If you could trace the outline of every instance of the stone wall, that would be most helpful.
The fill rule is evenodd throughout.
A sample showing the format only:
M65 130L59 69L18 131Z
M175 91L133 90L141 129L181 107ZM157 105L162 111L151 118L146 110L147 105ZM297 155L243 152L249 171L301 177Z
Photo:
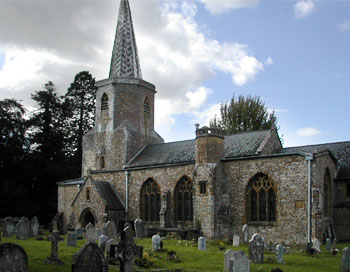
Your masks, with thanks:
M335 198L333 212L334 228L335 226L336 237L338 241L350 241L350 233L349 229L350 225L350 196L347 196L347 186L350 186L350 179L336 179L334 189L335 187Z
M63 212L64 220L65 223L68 224L70 220L70 216L73 211L71 204L79 191L79 186L77 185L67 185L63 186L58 186L58 212Z

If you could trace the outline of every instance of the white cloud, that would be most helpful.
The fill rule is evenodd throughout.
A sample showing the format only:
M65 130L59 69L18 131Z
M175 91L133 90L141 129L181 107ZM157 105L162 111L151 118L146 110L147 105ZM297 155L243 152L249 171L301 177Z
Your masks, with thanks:
M247 8L249 8L257 6L260 1L261 0L198 0L203 3L208 10L212 13L217 14L223 13L232 9Z
M307 127L299 129L296 133L297 136L305 137L309 137L316 136L322 133L321 132L321 131L316 128L310 127Z
M315 8L315 4L314 0L299 0L294 6L294 13L296 18L299 19L303 18L309 15L314 12Z
M272 65L274 63L272 58L270 57L268 57L265 61L265 65Z
M350 31L350 20L346 21L345 21L339 25L340 30L344 32L349 31Z
M215 104L208 106L205 110L201 111L196 111L193 113L194 117L191 121L193 123L197 123L201 125L199 126L207 126L209 125L209 121L213 119L215 116L218 117L220 116L220 110L221 104Z

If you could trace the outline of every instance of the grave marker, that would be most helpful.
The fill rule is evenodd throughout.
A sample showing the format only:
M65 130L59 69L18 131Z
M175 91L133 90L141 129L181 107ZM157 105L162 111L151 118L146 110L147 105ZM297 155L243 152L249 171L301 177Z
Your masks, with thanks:
M90 223L86 226L85 230L86 242L87 244L92 243L96 243L97 237L94 225Z
M75 259L72 265L72 272L107 272L109 271L108 266L104 257L103 253L99 247L94 243L89 243L84 246L75 257Z
M254 263L263 263L264 261L264 239L259 234L255 233L252 237L252 238L249 242L249 256L250 260Z
M108 221L104 226L103 230L103 234L109 237L107 238L109 239L117 239L117 234L116 223L115 225L114 221Z
M139 219L136 219L134 222L135 232L136 238L144 238L145 234L144 236L144 224L143 220Z
M248 244L249 240L249 228L247 224L245 224L242 229L243 237L243 242L244 244Z
M332 239L328 238L326 240L326 251L329 252L330 252L331 248L331 240Z
M202 237L199 237L198 240L198 250L200 250L205 251L206 249L206 238Z
M277 245L276 248L276 253L277 263L282 263L283 261L283 259L284 249L282 245Z
M243 251L234 251L230 260L229 261L229 272L250 272L250 261L246 255Z
M60 237L60 233L57 229L52 232L52 236L48 239L51 241L51 254L46 260L47 262L55 264L64 264L64 262L58 258L58 245L59 241L65 240L64 239Z
M105 245L108 239L108 236L106 235L101 235L101 237L100 235L98 239L99 243L99 246L104 253L105 250Z
M160 247L161 241L161 237L158 235L153 235L152 238L152 250L157 251L161 250L161 245Z
M313 240L313 248L314 248L319 252L321 252L320 245L321 247L321 243L320 242L317 238Z
M350 272L350 248L346 247L347 248L343 249L342 258L341 266L341 270L339 271L344 272Z
M229 249L225 251L224 256L224 271L229 271L230 263L230 261L234 253L234 251L230 249Z
M6 217L4 220L3 231L3 236L6 237L11 237L13 233L14 229L14 219L10 217Z
M80 240L84 238L84 230L81 228L77 228L79 229L75 229L75 234L77 235L77 239Z
M77 243L77 235L74 233L69 233L71 234L67 234L67 246L71 246L75 247Z
M28 258L26 253L22 247L16 244L12 243L5 243L0 245L0 271L22 272L27 272L28 270Z
M30 235L30 231L29 220L26 220L24 217L23 219L21 218L17 224L16 227L16 239L20 239L24 240L28 239Z
M40 224L38 219L35 215L32 220L30 222L30 235L33 236L37 236L39 232L40 226Z
M240 236L236 234L234 235L233 236L233 246L238 247L239 247L240 241Z

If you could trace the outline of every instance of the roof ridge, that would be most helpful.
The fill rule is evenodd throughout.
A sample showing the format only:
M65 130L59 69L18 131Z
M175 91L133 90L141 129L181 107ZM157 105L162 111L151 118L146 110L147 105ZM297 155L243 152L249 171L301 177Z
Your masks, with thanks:
M283 149L297 148L310 147L320 146L331 145L345 143L349 143L350 145L350 141L341 141L337 142L333 142L327 143L316 144L306 145L300 146L284 147Z
M267 132L271 130L269 129L263 129L265 130L260 130L248 131L244 131L232 134L226 135L225 134L225 138L227 136L233 136L237 135L248 134L260 132Z

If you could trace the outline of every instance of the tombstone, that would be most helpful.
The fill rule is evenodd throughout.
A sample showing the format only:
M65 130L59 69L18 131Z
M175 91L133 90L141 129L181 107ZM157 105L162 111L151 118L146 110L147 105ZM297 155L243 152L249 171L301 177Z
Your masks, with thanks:
M81 248L79 252L76 256L74 261L72 265L72 272L108 272L109 270L103 253L101 249L94 243L88 243L90 244L86 244L83 248Z
M77 228L79 229L75 229L75 233L76 235L78 240L82 240L84 237L84 230L81 228Z
M28 221L25 219L20 219L16 226L16 239L20 239L25 240L29 238L30 234L30 230L29 219Z
M67 234L67 246L71 246L75 247L77 243L77 235L74 233L71 233Z
M35 215L32 220L30 222L30 235L33 236L37 236L39 232L40 226L40 224L38 219Z
M331 251L331 240L332 239L328 238L326 240L326 251L329 252Z
M103 234L109 237L107 238L109 239L117 239L117 234L116 223L115 225L114 221L109 221L104 225L103 230Z
M101 236L102 234L103 236L103 229L95 229L96 233L96 236L97 238Z
M120 262L120 271L134 272L132 271L134 271L133 267L135 258L136 258L138 250L134 241L134 232L130 223L126 222L128 223L125 223L125 227L121 234L121 240L118 244L117 249L118 253L114 253L118 258ZM111 254L112 256L112 251Z
M313 249L314 247L317 252L321 252L320 245L321 247L321 243L320 242L317 238L313 240Z
M312 250L313 243L312 242L308 242L306 246L306 254L310 255L314 254L312 253L313 249Z
M0 271L22 272L27 272L28 270L28 258L26 253L22 247L16 244L12 243L5 243L0 245Z
M64 219L63 212L58 212L54 217L52 221L52 231L56 230L60 231L61 236L62 235L65 234L64 223Z
M259 234L255 233L249 242L249 256L250 260L254 263L263 263L264 261L264 239Z
M11 237L14 231L14 219L10 217L6 217L4 220L3 229L3 236L6 237Z
M135 230L135 234L136 238L144 238L145 235L144 230L144 224L143 220L139 219L136 219L134 223Z
M240 243L240 236L236 234L234 235L233 236L233 246L235 247L239 247Z
M99 246L104 253L105 250L105 245L108 239L108 236L106 235L101 235L101 237L100 235L98 239L99 243Z
M111 252L111 246L114 246L114 248L116 247L118 243L116 239L110 239L106 242L105 246L105 250L107 258L107 262L110 263L112 263L116 261L116 257L114 251L112 255Z
M243 242L244 244L248 244L249 240L249 229L247 224L245 224L242 229L243 235Z
M206 249L206 238L202 237L199 237L198 240L198 250L200 250L205 251Z
M282 263L283 261L283 257L284 249L283 245L277 245L276 248L276 255L277 263Z
M230 261L234 253L234 251L230 249L229 249L225 251L224 256L224 271L229 271Z
M230 260L229 261L229 272L250 272L250 261L246 255L243 251L234 251Z
M85 230L86 242L87 244L92 243L96 243L97 237L94 225L90 223L86 226Z
M160 251L161 249L160 242L161 244L161 237L158 235L153 235L152 238L152 250L156 251Z
M350 272L350 248L347 247L343 249L342 259L341 264L341 270L339 271L344 272Z
M74 226L75 216L73 212L72 212L69 217L69 222L67 226L71 228L75 227Z
M52 232L52 236L48 239L51 241L51 254L48 258L47 256L46 262L53 264L64 264L64 262L58 258L58 242L64 239L60 237L60 233L57 229Z

